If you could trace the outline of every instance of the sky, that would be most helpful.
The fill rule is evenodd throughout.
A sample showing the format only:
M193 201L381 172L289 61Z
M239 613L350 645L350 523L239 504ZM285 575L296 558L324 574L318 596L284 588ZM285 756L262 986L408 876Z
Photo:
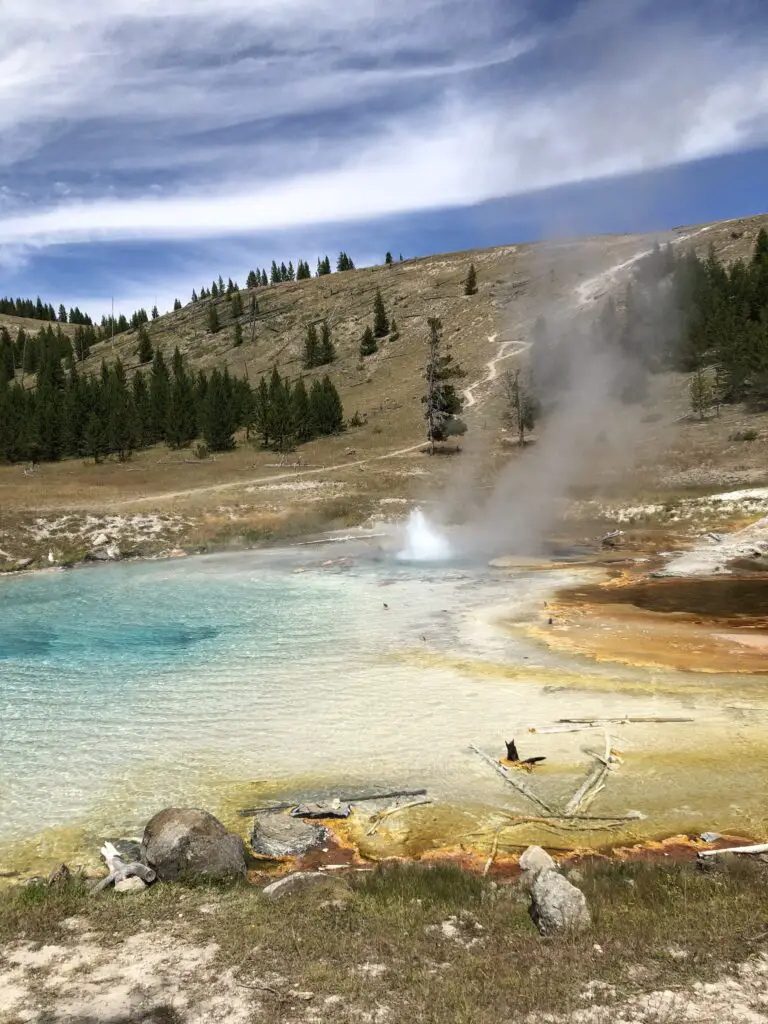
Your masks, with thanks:
M768 203L768 3L764 0L351 0L89 0L0 0L0 292L77 305L95 315L155 304L163 311L221 273L243 282L250 268L285 261L347 251L358 265L380 263L388 249L396 258L579 233L649 230L767 211Z

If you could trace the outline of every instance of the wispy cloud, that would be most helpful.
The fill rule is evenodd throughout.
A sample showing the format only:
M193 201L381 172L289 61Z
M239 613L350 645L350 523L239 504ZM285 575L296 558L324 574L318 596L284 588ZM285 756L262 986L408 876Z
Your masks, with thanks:
M465 205L567 183L664 167L768 143L768 73L765 62L765 21L736 32L734 3L729 20L703 19L684 1L670 14L661 2L587 0L543 22L532 0L421 0L358 1L348 6L325 0L96 0L75 6L64 0L0 0L4 41L0 59L0 242L17 254L54 245L130 240L187 240L275 232Z

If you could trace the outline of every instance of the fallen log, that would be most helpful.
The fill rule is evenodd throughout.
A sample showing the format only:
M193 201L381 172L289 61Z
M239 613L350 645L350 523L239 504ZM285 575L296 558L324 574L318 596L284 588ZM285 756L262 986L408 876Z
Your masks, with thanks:
M343 796L338 798L340 802L351 804L404 797L426 796L427 789L414 789L380 793L369 793L351 796ZM238 811L239 816L248 817L260 813L277 812L294 808L299 805L294 801L290 803L281 803L258 807L242 809Z
M762 844L747 845L740 847L732 847L706 851L700 851L697 856L703 858L715 857L722 854L742 854L755 855L768 853L768 843Z
M582 718L563 718L558 720L558 724L588 725L623 724L644 724L693 723L696 719L689 717L667 717L645 716L628 716L615 718L608 717Z
M606 777L612 766L611 738L606 731L605 738L605 753L603 757L596 755L597 762L582 784L565 807L566 818L589 806L604 787Z
M551 815L556 813L552 807L535 793L523 782L518 778L509 773L499 762L483 752L476 745L471 745L470 749L490 766L509 784L529 800L542 810Z

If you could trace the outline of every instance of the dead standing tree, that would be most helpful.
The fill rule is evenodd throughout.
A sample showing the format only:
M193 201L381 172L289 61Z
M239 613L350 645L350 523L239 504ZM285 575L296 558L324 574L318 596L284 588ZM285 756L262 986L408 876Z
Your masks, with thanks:
M525 446L525 433L532 431L538 418L539 412L539 404L534 395L530 379L521 377L521 371L519 369L512 371L507 371L502 378L502 383L506 404L504 420L517 431L520 447Z

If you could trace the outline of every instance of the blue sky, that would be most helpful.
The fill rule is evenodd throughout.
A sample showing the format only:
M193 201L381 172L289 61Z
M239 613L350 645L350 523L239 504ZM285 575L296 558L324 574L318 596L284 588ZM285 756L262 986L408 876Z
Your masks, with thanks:
M279 0L87 0L0 0L4 39L0 65L0 294L41 295L48 301L77 304L100 317L113 297L120 312L158 303L162 311L220 273L243 280L249 268L279 261L347 250L359 264L381 261L387 248L407 256L577 232L641 230L766 211L768 204L768 4L763 0L423 0Z

